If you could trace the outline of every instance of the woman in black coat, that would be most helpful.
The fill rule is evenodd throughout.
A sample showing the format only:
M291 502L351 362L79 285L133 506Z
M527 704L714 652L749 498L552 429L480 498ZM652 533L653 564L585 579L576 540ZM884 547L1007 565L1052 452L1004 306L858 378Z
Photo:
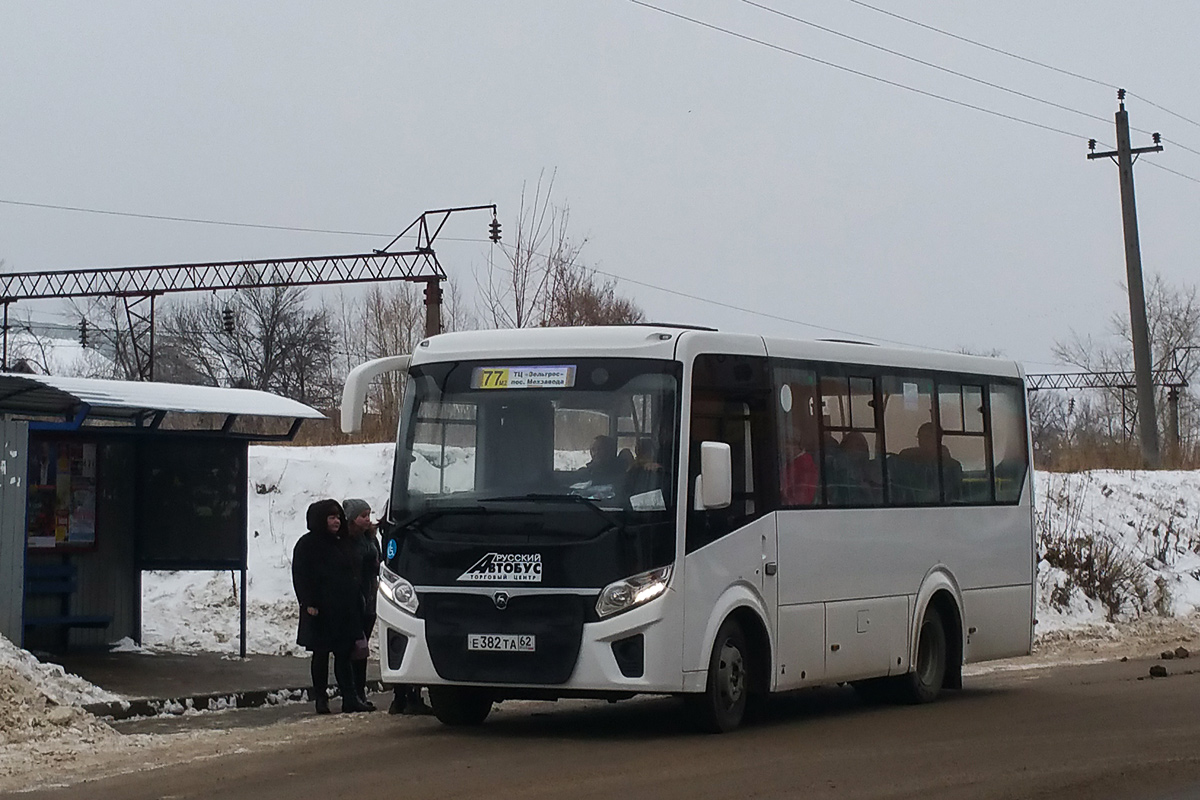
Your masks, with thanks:
M363 574L359 544L345 535L348 529L341 505L331 499L316 502L309 506L306 516L308 531L296 543L292 562L293 583L300 608L297 642L312 652L311 672L317 713L329 713L327 696L329 656L333 654L335 679L343 699L342 710L348 712L371 710L358 698L350 661L351 652L364 631Z

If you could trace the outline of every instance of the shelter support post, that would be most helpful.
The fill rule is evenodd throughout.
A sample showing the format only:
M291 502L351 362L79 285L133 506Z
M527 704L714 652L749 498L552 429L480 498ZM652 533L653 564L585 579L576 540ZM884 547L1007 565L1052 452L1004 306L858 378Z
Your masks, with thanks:
M239 654L240 658L245 659L247 650L247 599L246 595L247 585L247 570L244 564L241 573L240 600L240 645Z

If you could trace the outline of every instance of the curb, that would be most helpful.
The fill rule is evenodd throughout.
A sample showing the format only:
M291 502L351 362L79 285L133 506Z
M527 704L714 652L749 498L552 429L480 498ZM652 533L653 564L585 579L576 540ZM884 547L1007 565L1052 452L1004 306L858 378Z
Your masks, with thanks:
M310 686L294 688L283 688L272 690L252 690L239 692L206 694L182 697L154 699L150 698L86 704L83 709L95 716L117 721L166 715L183 715L190 711L196 712L254 708L294 702L309 702ZM386 687L378 680L367 681L367 690L371 692L384 691ZM340 696L336 687L331 686L328 693L331 698Z

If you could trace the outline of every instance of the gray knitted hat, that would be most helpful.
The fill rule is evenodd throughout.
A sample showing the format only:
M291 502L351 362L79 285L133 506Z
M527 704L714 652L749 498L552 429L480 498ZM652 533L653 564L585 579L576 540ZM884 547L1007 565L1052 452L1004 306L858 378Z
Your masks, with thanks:
M342 506L347 520L355 520L362 512L371 510L370 505L365 500L354 498L344 500Z

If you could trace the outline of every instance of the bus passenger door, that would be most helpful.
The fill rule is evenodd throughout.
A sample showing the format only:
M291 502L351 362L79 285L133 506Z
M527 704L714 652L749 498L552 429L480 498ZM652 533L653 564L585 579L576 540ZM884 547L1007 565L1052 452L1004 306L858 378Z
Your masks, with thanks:
M774 424L776 465L772 471L778 491L779 507L775 515L775 556L776 570L774 592L777 605L776 639L777 643L776 687L781 690L799 687L821 681L825 675L826 624L824 598L813 590L812 573L822 570L818 551L812 546L811 535L822 502L817 419L818 407L815 371L773 360L771 405Z
M751 587L758 594L765 617L762 621L772 637L775 629L777 552L774 516L767 513L767 486L772 479L773 453L769 420L765 407L769 390L765 357L731 354L702 354L695 357L690 422L686 543L684 661L695 669L705 662L711 642L707 628L714 607L731 587ZM732 500L727 508L702 510L695 507L695 487L700 468L699 449L704 441L724 442L731 448Z

